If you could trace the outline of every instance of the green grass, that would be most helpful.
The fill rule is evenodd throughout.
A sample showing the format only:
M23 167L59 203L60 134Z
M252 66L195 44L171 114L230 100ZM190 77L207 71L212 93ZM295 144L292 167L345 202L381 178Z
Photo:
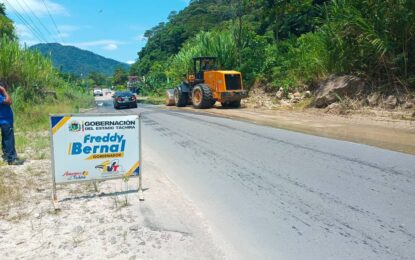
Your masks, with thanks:
M138 103L151 104L157 105L164 104L165 100L165 97L161 96L146 96L144 97L138 97Z
M308 108L312 107L313 103L314 103L315 99L314 97L310 98L306 98L299 102L295 104L294 104L293 108L297 110L299 110L301 111L307 108Z
M65 101L67 102L34 105L32 109L24 109L15 111L16 123L15 131L16 143L16 149L18 153L24 153L29 150L31 154L26 154L32 159L44 159L48 157L50 144L49 127L50 129L49 115L52 114L78 113L81 108L91 107L92 102L87 102L81 103L73 101Z
M72 96L67 96L64 94L56 100L44 100L44 103L38 104L29 103L25 104L15 104L17 109L14 111L15 117L15 127L16 149L19 154L26 153L26 157L33 159L46 159L49 155L50 140L49 131L50 128L49 115L52 114L78 113L81 108L85 108L92 107L94 103L93 98L90 96L81 92L73 91ZM22 99L16 98L18 102L22 102Z
M87 94L81 93L76 93L76 95L67 97L64 93L63 95L54 100L50 99L46 99L38 103L28 103L20 104L16 102L24 102L18 99L14 99L16 109L14 109L15 119L15 126L18 131L28 132L32 132L40 130L45 130L49 128L49 115L52 114L78 113L83 108L88 108L94 106L94 101L92 97Z
M48 150L50 146L49 135L45 135L44 133L49 133L45 131L46 132L37 132L33 133L23 132L17 132L15 135L16 142L15 146L18 154L30 152L25 156L33 159L46 159L48 153L50 152Z
M21 201L22 197L21 189L18 188L17 181L18 183L17 176L10 169L6 168L2 168L0 176L0 218L1 216L5 212L1 212L4 210L8 210L13 205L17 202Z

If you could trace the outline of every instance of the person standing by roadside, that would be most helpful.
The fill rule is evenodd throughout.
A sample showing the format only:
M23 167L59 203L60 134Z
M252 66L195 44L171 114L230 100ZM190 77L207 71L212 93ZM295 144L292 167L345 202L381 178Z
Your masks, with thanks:
M2 142L3 159L8 162L9 165L19 165L23 164L23 161L19 160L15 149L15 142L13 124L14 123L13 116L13 112L11 107L12 101L11 97L7 91L7 87L4 83L0 82L0 126L1 130Z

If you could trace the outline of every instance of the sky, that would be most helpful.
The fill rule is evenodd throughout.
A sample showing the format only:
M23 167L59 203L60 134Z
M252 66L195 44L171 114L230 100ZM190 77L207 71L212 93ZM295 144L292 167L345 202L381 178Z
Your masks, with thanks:
M57 42L64 45L70 45L93 52L108 58L131 64L138 58L137 52L146 44L144 32L161 22L165 22L171 11L180 11L188 5L189 0L0 0L0 2L5 4L8 17L14 21L20 44L29 46L43 42Z

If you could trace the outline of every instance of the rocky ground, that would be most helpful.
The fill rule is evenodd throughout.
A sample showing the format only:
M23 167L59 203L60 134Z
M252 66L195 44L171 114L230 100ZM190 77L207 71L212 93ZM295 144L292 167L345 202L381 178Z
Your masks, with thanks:
M338 114L342 115L349 114L363 114L373 116L381 115L387 117L415 120L415 93L410 93L407 91L400 91L397 89L391 93L387 94L374 90L362 79L352 76L330 76L325 80L317 84L313 87L305 86L295 91L285 91L282 87L276 92L266 92L263 88L256 86L250 91L249 97L242 102L244 107L251 108L262 108L278 110L278 109L297 110L307 108L317 108L323 113Z
M23 166L0 166L0 245L1 259L222 259L226 255L215 245L221 243L213 241L208 224L201 213L197 209L165 175L167 169L161 169L144 153L146 160L144 168L144 190L145 202L139 201L137 191L137 179L131 180L127 183L122 180L107 181L98 184L99 191L95 192L92 184L75 184L58 187L59 209L55 208L51 201L51 177L49 160L27 160Z

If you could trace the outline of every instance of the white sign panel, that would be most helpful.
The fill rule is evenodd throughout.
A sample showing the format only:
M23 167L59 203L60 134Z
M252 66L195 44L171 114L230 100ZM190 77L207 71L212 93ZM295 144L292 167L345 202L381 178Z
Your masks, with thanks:
M50 117L51 123L54 178L56 184L62 184L74 182L100 180L130 177L138 176L140 172L140 160L139 119L139 115L54 115Z

